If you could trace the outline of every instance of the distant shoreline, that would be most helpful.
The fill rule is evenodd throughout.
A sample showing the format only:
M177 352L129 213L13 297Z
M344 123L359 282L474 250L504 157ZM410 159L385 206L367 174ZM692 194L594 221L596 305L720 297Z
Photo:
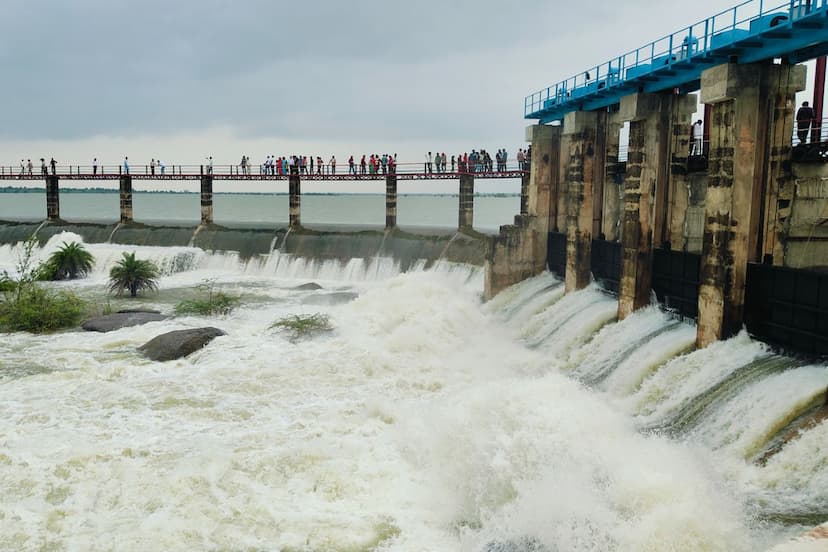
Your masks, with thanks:
M81 194L92 194L96 193L107 194L118 194L119 190L115 188L61 188L60 193ZM305 192L302 196L384 196L385 194L372 192L368 193L350 192ZM45 187L19 187L7 186L0 188L0 193L45 193ZM169 190L133 190L132 194L166 194L189 195L199 195L201 192ZM288 192L214 192L213 195L224 195L287 196ZM456 197L458 193L399 193L398 197L426 196L431 197ZM474 193L475 197L519 197L520 193Z

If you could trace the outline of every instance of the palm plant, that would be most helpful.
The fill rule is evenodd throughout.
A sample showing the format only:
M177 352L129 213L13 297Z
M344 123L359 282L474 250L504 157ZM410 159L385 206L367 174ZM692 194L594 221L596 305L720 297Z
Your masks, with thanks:
M109 286L110 292L115 292L120 296L124 290L129 290L131 297L136 297L138 292L144 290L157 290L158 286L157 280L160 274L159 268L152 261L135 259L135 252L129 253L124 252L122 257L110 271Z
M58 280L73 279L79 278L84 276L91 271L95 261L94 256L84 248L82 244L73 241L68 243L64 242L58 250L52 253L42 268L41 273L44 279Z

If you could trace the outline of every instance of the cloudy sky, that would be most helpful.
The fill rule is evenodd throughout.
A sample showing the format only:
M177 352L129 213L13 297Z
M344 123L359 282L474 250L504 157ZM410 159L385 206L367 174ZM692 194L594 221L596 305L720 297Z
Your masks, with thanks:
M552 0L455 0L404 2L369 0L288 2L281 0L142 0L2 0L0 7L0 110L0 164L17 164L20 158L54 157L63 164L89 164L93 157L115 165L127 154L135 165L160 157L168 164L198 164L211 154L216 164L237 163L243 153L259 163L268 154L336 155L342 165L350 154L397 151L400 161L420 162L426 151L446 151L447 155L480 147L493 151L505 146L512 155L524 144L523 100L525 95L731 6L729 2L706 0L652 2L648 0L575 2ZM505 188L501 181L477 187L485 192Z

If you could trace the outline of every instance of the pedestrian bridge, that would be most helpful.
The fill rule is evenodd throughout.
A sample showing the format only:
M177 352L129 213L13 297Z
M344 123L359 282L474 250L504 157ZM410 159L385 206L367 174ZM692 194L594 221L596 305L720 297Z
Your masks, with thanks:
M790 0L781 4L764 0L750 0L661 38L525 97L524 114L526 119L538 119L543 124L562 119L567 112L595 110L618 104L622 97L638 92L651 93L678 88L683 93L699 89L702 70L724 63L754 63L782 57L791 63L798 63L828 54L828 0Z

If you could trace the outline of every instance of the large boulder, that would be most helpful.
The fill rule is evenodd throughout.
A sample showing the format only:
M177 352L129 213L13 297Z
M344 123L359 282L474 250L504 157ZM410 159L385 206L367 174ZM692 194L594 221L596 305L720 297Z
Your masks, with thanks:
M292 289L300 291L313 291L323 289L322 286L314 282L310 282L295 287Z
M137 349L151 360L163 362L185 357L202 348L215 338L227 334L223 331L213 327L190 329L173 331L157 336Z
M164 320L168 317L157 312L120 312L90 319L82 323L81 327L86 331L108 332L127 327L142 325L151 322Z

